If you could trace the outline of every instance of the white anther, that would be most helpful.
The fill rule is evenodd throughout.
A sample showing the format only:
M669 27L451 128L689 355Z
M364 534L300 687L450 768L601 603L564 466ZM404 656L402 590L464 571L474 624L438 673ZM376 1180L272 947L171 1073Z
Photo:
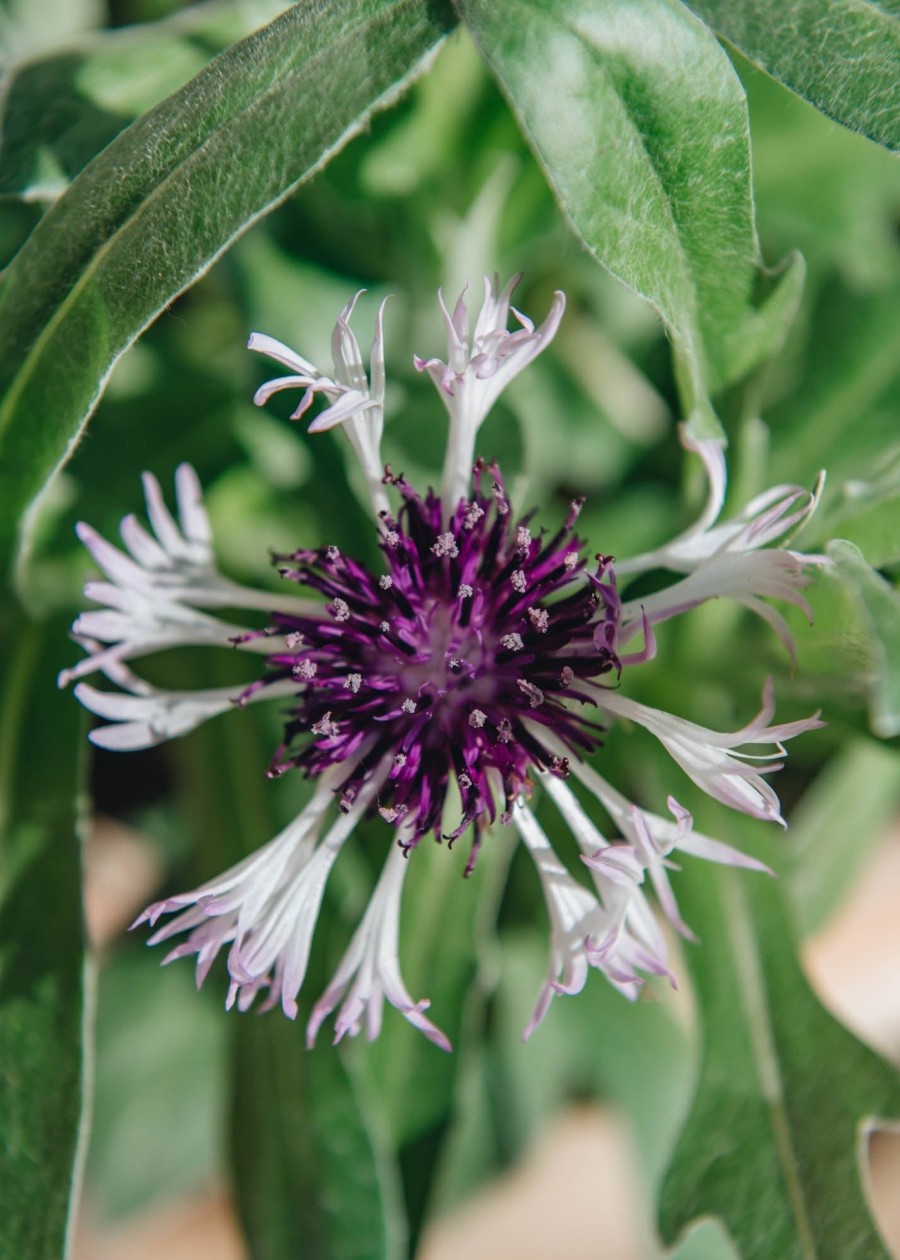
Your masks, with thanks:
M438 535L436 542L431 548L432 553L441 558L446 556L452 558L458 557L459 551L455 538L452 533L448 531Z

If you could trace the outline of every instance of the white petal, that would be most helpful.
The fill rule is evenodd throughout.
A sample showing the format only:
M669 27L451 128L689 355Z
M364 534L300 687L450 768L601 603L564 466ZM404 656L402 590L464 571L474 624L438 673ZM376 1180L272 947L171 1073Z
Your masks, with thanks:
M186 551L186 546L178 528L165 503L161 488L157 479L148 471L142 475L147 513L154 533L164 550L172 557L182 557Z
M181 463L176 470L175 481L180 523L185 538L205 549L211 548L212 540L212 532L208 516L205 509L201 484L194 468L189 463Z
M307 360L283 343L267 335L255 332L250 335L248 342L248 349L260 353L281 363L302 376L315 379L318 375L317 369Z
M344 997L336 1023L335 1042L347 1034L356 1035L365 1016L368 1040L373 1040L380 1031L384 997L435 1044L448 1052L451 1048L448 1038L423 1014L430 1004L425 1000L414 1002L403 981L399 966L399 920L402 886L409 863L400 843L394 843L363 918L330 984L314 1008L307 1027L307 1045L312 1046L323 1021Z

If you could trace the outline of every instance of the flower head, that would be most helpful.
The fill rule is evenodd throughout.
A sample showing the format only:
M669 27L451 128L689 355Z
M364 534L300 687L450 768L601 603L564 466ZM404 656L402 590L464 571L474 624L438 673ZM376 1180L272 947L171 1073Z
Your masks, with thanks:
M415 846L428 831L441 835L449 782L456 781L463 811L449 838L512 809L534 767L563 773L565 757L546 748L545 731L565 750L582 754L597 747L599 730L585 686L618 669L615 649L619 603L605 556L588 563L573 530L578 504L552 537L522 541L528 526L513 523L498 469L477 466L470 498L461 500L444 531L441 501L431 493L422 499L402 477L391 480L403 503L396 517L386 513L380 522L384 573L378 576L331 546L284 557L283 576L324 598L316 617L274 613L272 623L284 636L284 647L271 651L267 685L305 678L272 773L298 766L311 776L358 756L359 768L345 780L344 791L352 796L369 762L391 755L393 764L381 793L382 812L403 823L406 847Z
M548 972L526 1035L542 1020L555 993L579 992L593 967L631 999L649 976L670 976L666 944L649 895L652 890L666 919L687 938L672 879L676 854L761 870L761 864L722 842L695 832L690 814L669 796L670 820L630 802L591 765L607 726L623 718L655 736L679 768L710 796L750 816L782 822L778 799L764 776L781 767L785 742L819 725L818 715L777 725L771 683L757 717L739 731L721 734L628 697L630 671L657 652L655 626L712 598L729 598L763 616L792 648L786 622L765 600L775 598L806 608L803 592L818 559L774 545L802 522L815 503L799 486L777 487L722 523L726 467L721 447L681 436L706 469L710 497L697 523L671 543L619 565L575 534L580 500L555 528L512 511L499 467L473 457L479 426L504 385L551 341L564 310L560 293L540 329L509 306L514 281L503 290L490 280L471 340L464 294L451 315L440 299L448 336L448 360L414 360L434 380L450 415L450 430L441 494L418 490L379 462L384 410L383 304L378 313L368 378L350 324L356 297L340 312L332 341L333 371L328 375L271 337L253 334L249 345L293 370L256 391L259 405L279 390L300 389L299 418L321 397L326 404L309 431L342 426L363 468L380 558L374 568L328 544L276 557L281 577L300 594L278 596L241 587L218 574L197 476L185 465L177 473L178 522L169 514L155 478L144 480L151 534L131 516L122 523L123 553L84 525L78 531L107 580L88 582L84 593L101 608L81 614L72 629L88 654L60 682L103 672L117 691L79 682L78 700L109 723L91 733L106 748L140 749L183 734L211 716L270 699L286 704L284 735L270 766L272 778L296 769L316 782L311 801L281 833L245 861L199 888L155 903L140 918L156 927L150 943L182 937L165 960L195 954L198 983L225 949L230 980L226 1005L246 1010L259 998L295 1018L319 910L331 870L362 817L378 818L391 841L381 876L336 973L308 1019L308 1042L336 1009L336 1039L362 1030L377 1036L386 999L440 1048L450 1045L402 980L399 962L401 895L409 860L424 839L472 838L467 874L494 824L514 826L535 865L551 923ZM234 648L262 657L260 674L249 686L177 692L149 685L126 663L181 643ZM531 808L538 785L577 842L592 888L567 870ZM638 601L620 598L618 577L652 568L673 572L671 584ZM266 611L263 630L221 619L224 608ZM595 806L613 825L608 838L593 815Z

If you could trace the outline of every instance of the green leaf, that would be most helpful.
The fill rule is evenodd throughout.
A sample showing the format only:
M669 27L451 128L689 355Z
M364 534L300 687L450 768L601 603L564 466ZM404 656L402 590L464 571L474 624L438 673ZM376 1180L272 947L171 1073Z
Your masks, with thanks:
M876 1121L900 1115L900 1089L895 1072L828 1015L811 992L796 962L792 925L779 883L758 875L691 865L679 876L678 893L686 918L705 943L686 950L696 989L704 1035L704 1053L694 1102L663 1187L660 1223L664 1239L671 1241L698 1216L714 1216L722 1220L744 1260L846 1260L850 1257L889 1260L866 1206L863 1175L866 1133ZM769 842L754 851L771 861L775 847Z
M82 1023L85 1017L84 939L81 914L78 797L80 786L81 715L75 705L58 708L55 677L71 648L60 625L37 627L20 619L4 637L0 686L0 1064L0 1254L22 1260L50 1260L63 1254L70 1224L71 1196L79 1163L79 1132L83 1099Z
M252 1257L262 1260L391 1260L405 1254L407 1234L397 1163L381 1101L373 1092L360 1053L366 1047L332 1046L325 1028L314 1050L305 1049L303 1014L294 1024L278 1010L263 1015L224 1013L234 1038L231 1114L231 1158L236 1201ZM217 873L266 842L286 819L275 813L286 806L284 789L309 793L301 778L276 786L263 775L270 753L266 718L277 724L280 716L244 712L195 733L181 746L184 792L204 877ZM328 938L335 919L333 897L319 918L310 969L300 997L307 1008L325 986L323 937ZM202 675L193 670L193 685L223 682L227 662L207 662ZM227 984L222 968L216 968L206 986Z
M869 566L859 549L846 540L834 540L826 549L848 591L855 600L870 631L870 649L869 710L872 729L879 737L890 738L900 733L900 592Z
M690 7L720 35L732 42L744 55L836 121L892 149L900 148L900 109L896 89L897 67L900 56L900 17L894 0L765 0L686 0Z
M429 1015L455 1046L452 1054L442 1053L401 1018L390 1018L372 1052L374 1070L398 1147L412 1144L445 1122L452 1107L459 1043L463 1031L466 997L475 982L478 970L478 937L486 928L477 920L495 908L509 860L508 846L502 846L502 837L491 835L487 841L490 852L483 853L470 879L462 876L469 856L460 845L430 852L427 846L417 855L406 881L401 939L403 974L411 993L431 1000Z
M601 0L586 7L580 0L524 0L513 4L487 0L459 0L460 10L487 57L574 230L601 263L656 307L672 337L683 404L696 435L722 436L710 398L777 352L796 309L803 280L802 259L793 254L774 275L762 268L754 223L746 101L739 79L713 35L676 0Z
M312 174L365 125L373 110L392 101L453 21L444 7L429 0L338 0L326 6L296 5L269 26L224 53L180 91L128 128L84 170L40 223L7 272L0 299L0 334L4 347L0 383L0 569L5 571L12 557L19 517L75 446L117 359L160 310L202 273L239 233Z
M429 1016L451 1040L453 1052L444 1054L395 1012L387 1012L379 1041L368 1049L369 1070L383 1106L400 1159L412 1251L417 1246L423 1226L442 1191L449 1151L459 1138L457 1121L461 1102L471 1082L466 1074L467 1062L484 1054L483 1040L486 1002L492 983L490 977L494 926L512 851L511 838L498 829L486 837L484 849L469 879L463 875L469 854L459 845L417 852L406 880L401 937L401 969L412 995L430 999Z
M388 1260L405 1254L405 1228L398 1184L388 1180L391 1161L378 1158L382 1138L370 1104L361 1094L361 1076L353 1057L330 1045L326 1037L311 1051L304 1050L301 1031L278 1014L264 1018L243 1017L238 1020L235 1069L233 1155L238 1198L252 1256L265 1260Z
M182 86L216 54L268 22L289 7L285 0L216 0L190 8L156 23L103 32L79 39L70 37L63 48L7 66L0 106L0 194L24 197L28 200L52 199L62 193L76 174L128 124Z

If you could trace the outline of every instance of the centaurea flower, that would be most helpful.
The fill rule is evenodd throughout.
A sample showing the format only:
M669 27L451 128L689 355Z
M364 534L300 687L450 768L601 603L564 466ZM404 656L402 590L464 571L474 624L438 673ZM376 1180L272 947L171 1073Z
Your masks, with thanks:
M697 523L664 547L622 563L590 550L576 532L580 500L552 534L513 514L499 467L474 456L479 426L503 387L554 338L565 304L558 292L540 329L517 311L518 331L506 331L514 280L504 289L489 279L471 345L465 292L450 314L440 297L448 338L447 361L414 359L438 387L451 421L440 495L420 492L381 463L385 376L381 305L367 375L349 323L357 298L346 304L335 325L329 374L273 338L253 333L249 346L292 369L255 393L260 406L279 390L301 389L297 418L321 395L328 404L309 429L343 426L363 469L381 556L377 572L331 545L276 556L282 578L303 590L293 598L250 590L223 579L214 566L209 525L196 476L185 464L176 473L178 521L169 514L155 478L144 479L150 534L131 516L122 523L123 553L83 524L78 533L107 578L84 589L100 609L81 614L72 629L88 655L60 678L63 683L102 671L118 691L80 683L75 692L86 708L110 721L90 735L106 748L138 749L182 734L227 709L270 699L289 703L283 739L271 762L272 778L297 768L317 783L311 801L276 838L217 879L149 907L138 922L170 918L150 937L152 943L187 934L165 960L195 953L198 984L227 946L228 1006L279 1005L293 1019L329 874L360 819L379 816L393 839L382 874L334 978L311 1011L308 1043L336 1007L336 1039L364 1028L371 1039L380 1031L384 998L442 1049L450 1044L403 982L398 955L401 894L410 856L428 835L451 842L471 832L470 872L491 826L513 824L534 862L551 924L549 971L525 1035L540 1023L555 993L576 993L594 967L628 998L636 997L647 975L670 976L665 937L646 892L652 886L664 917L687 938L670 876L676 854L764 871L760 863L718 840L695 833L689 813L670 795L671 820L647 812L610 785L590 762L609 723L623 717L656 737L683 772L708 795L750 816L782 822L777 796L762 776L780 767L786 741L819 725L818 716L775 725L771 682L757 717L740 731L721 734L628 698L628 673L658 650L653 627L712 598L728 598L765 617L792 651L787 624L764 599L777 598L807 609L803 593L817 559L776 545L813 509L815 498L797 486L779 486L759 497L732 520L720 521L726 477L723 449L681 433L684 446L702 460L710 489ZM125 664L163 648L188 644L230 646L265 657L260 677L248 686L176 693L148 685ZM576 840L594 887L579 882L557 856L529 801L538 783ZM653 568L679 575L670 585L638 601L621 600L617 578ZM233 624L210 609L264 609L265 630ZM609 839L567 781L571 777L598 806L615 830Z

